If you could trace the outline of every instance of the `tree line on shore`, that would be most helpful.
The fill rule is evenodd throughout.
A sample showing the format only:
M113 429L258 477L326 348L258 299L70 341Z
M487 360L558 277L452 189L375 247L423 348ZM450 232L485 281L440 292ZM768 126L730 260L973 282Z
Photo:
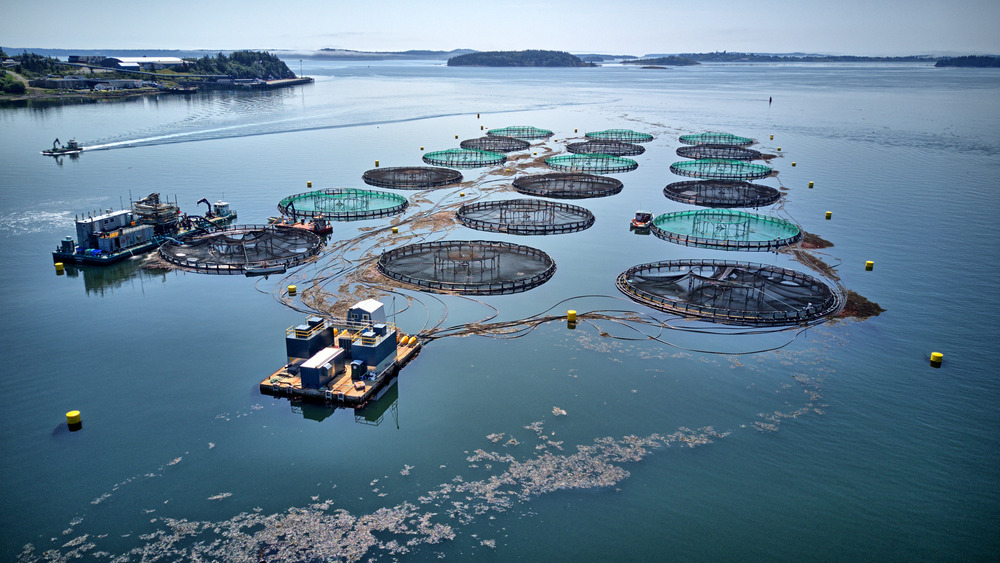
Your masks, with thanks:
M259 51L236 51L227 56L221 53L213 57L207 55L199 59L185 59L185 64L176 70L182 72L188 72L194 74L206 74L227 75L236 79L282 79L295 78L296 76L282 60L270 53Z
M237 79L280 79L296 77L286 64L276 56L266 52L252 51L236 51L227 56L221 53L215 56L206 56L199 59L185 59L184 65L179 65L168 72L162 73L165 80L183 78L183 73L198 74L225 75ZM16 63L10 70L26 79L41 78L50 75L64 76L81 73L80 67L68 65L56 58L25 52L10 57L0 49L0 60L13 59ZM26 85L5 70L0 70L0 92L11 94L26 94ZM103 75L108 78L131 78L135 76L124 72L109 72Z

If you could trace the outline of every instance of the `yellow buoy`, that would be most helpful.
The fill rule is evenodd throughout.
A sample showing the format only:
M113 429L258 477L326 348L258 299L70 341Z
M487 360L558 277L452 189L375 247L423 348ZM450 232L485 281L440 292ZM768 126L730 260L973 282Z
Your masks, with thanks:
M830 220L832 216L832 211L826 211L825 215L825 219Z
M558 140L559 139L554 139L552 140L557 142Z
M410 336L408 340L408 345L410 346L414 346L417 344L417 340L416 336Z
M312 183L311 181L307 181L306 184L307 184L307 188L311 188L312 187Z
M510 171L510 169L509 168L505 168L504 171L505 173L509 173Z
M398 227L394 226L392 228L392 232L393 234L397 234L398 232Z
M796 166L796 162L794 160L791 164L792 167L795 167Z
M57 273L62 273L64 270L64 264L61 262L56 262L54 265Z
M424 150L424 146L421 146L420 149L422 151Z
M574 130L574 133L577 133L578 131L578 130L576 127Z
M481 130L484 130L484 126L482 124L481 126Z
M865 266L865 270L867 271L871 271L873 270L874 262L872 261L866 261Z
M460 197L464 197L465 196L465 192L460 192Z
M781 147L777 147L777 151L779 152L781 151Z
M774 136L772 133L770 136L770 140L773 140Z
M79 410L74 410L66 413L66 419L68 424L72 425L76 425L81 423L81 414Z
M811 190L814 186L814 182L813 181L809 181L808 184L808 186Z
M533 155L536 156L537 156L537 152L533 152Z
M379 167L379 160L375 160L375 166L376 168Z
M577 318L577 311L573 310L567 310L567 322L574 323L576 322Z
M297 286L295 285L288 285L287 288L288 295L292 296L296 295L297 290Z
M456 139L460 138L459 137L456 133L455 138Z
M943 359L943 354L938 352L931 352L930 363L931 367L939 368Z
M480 115L478 112L477 114L477 119L481 118L480 117Z

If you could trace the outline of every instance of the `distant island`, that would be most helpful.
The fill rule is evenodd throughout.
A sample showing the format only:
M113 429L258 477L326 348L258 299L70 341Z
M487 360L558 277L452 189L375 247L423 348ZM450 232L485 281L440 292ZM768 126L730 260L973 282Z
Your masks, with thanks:
M994 68L1000 67L1000 57L994 56L965 56L959 57L944 58L937 61L935 67L971 67Z
M449 51L423 50L391 51L360 51L354 50L324 48L314 52L297 53L293 56L304 58L315 59L344 60L381 60L404 59L448 59L455 56L477 52L470 49L457 49Z
M450 58L447 62L447 66L475 66L498 67L584 67L597 66L593 63L588 63L569 53L560 51L538 50L526 50L524 51L494 51L469 53Z
M698 62L853 62L930 62L937 61L936 57L919 55L898 57L880 57L837 55L830 56L826 55L813 55L798 53L775 55L768 55L748 53L721 51L723 52L699 53L683 53L675 55L647 55L646 60L655 60L654 57L677 57Z
M644 67L669 66L684 66L699 65L700 63L694 59L682 56L660 56L662 57L640 59L626 60L622 61L622 64L633 64L644 65Z
M576 56L585 62L600 62L630 59L635 59L639 57L632 55L616 55L594 54L576 54Z

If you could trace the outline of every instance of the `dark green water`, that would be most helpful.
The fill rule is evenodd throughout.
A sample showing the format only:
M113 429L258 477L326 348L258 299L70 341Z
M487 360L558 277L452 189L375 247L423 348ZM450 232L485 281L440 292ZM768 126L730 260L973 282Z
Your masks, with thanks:
M0 560L79 554L126 560L323 560L335 557L512 560L684 559L697 560L990 559L998 550L998 383L994 366L1000 300L995 233L1000 157L1000 77L995 72L910 65L714 66L655 71L635 69L458 69L422 63L314 66L314 86L245 96L220 93L118 103L0 110L0 288L3 367ZM418 165L422 154L506 125L535 125L557 133L541 146L555 150L588 131L627 127L655 135L618 196L578 201L598 217L592 229L564 236L512 237L467 230L415 233L428 238L507 240L544 249L559 266L551 281L526 293L473 300L408 292L415 301L396 318L404 332L471 323L498 312L501 321L547 312L627 310L648 314L668 327L584 322L573 332L553 321L517 338L453 337L432 341L403 372L377 426L349 411L302 408L258 394L257 383L284 361L283 330L304 316L279 301L282 287L334 272L332 257L269 280L142 269L137 261L104 271L72 268L56 277L49 252L73 229L73 214L112 207L152 192L167 193L191 213L201 197L230 200L242 223L262 223L282 198L315 187L362 187L361 174L379 160L382 166ZM848 286L888 310L871 320L754 334L669 318L622 299L613 285L616 274L637 263L672 258L728 258L808 270L785 255L732 253L684 247L629 233L627 223L637 207L663 213L688 209L661 196L664 184L685 179L669 174L678 135L718 129L756 139L780 175L760 182L788 189L784 203L765 210L835 243L823 256ZM466 172L466 197L512 198L484 168ZM72 137L98 149L60 163L37 154L54 139ZM335 225L334 239L346 239L385 220ZM457 202L459 188L430 193L430 203ZM83 431L66 430L64 412L81 410ZM926 366L932 350L946 357L939 371Z

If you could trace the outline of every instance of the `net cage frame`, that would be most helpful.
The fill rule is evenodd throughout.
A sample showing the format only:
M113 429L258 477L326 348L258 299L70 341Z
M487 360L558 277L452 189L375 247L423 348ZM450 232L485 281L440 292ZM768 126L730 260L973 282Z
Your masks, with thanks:
M676 162L670 165L670 171L675 174L681 176L693 177L701 179L744 180L753 180L768 177L773 173L773 169L768 166L739 160L723 159L700 159L696 160Z
M594 140L619 141L630 143L643 143L652 141L654 139L653 135L647 133L626 129L609 129L601 131L587 132L585 138Z
M521 176L514 179L512 185L517 192L527 195L564 199L583 199L612 196L621 192L624 184L616 178L585 173L576 173L556 172ZM572 189L581 184L588 187L580 190Z
M675 201L698 206L715 208L758 207L770 205L778 201L781 197L781 192L772 187L740 180L691 180L668 184L663 190L664 197Z
M281 200L277 206L278 212L285 216L301 219L324 219L338 221L350 221L370 219L396 215L405 211L409 204L408 199L396 193L352 188L329 188L331 189L316 190L289 196ZM353 202L355 209L345 210L300 210L295 205L295 201L307 198L327 198L331 200ZM395 204L385 208L357 210L358 203L365 201L370 201L374 196L395 202Z
M319 254L322 246L321 237L305 229L267 225L246 224L233 226L196 236L184 242L169 240L159 247L158 254L165 261L181 268L201 273L225 275L250 275L257 271L269 273L282 273L288 269L302 264ZM306 250L280 257L262 258L258 246L263 246L273 251L276 237L285 247L306 244ZM213 250L223 252L217 256L235 258L228 261L218 260L210 261L200 257L193 259L188 255L194 248L208 245L209 251L201 253L211 258ZM253 242L252 252L257 259L251 259L251 253L247 249L247 242ZM226 242L226 249L222 248L221 242ZM242 254L243 260L238 260Z
M550 130L539 128L532 126L517 125L519 126L509 126L497 129L491 129L487 131L486 136L504 136L529 141L542 139L546 139L553 136L554 132Z
M530 143L526 140L513 137L496 135L493 136L487 135L485 136L461 141L460 148L482 150L492 152L498 152L505 153L524 150L530 147Z
M477 230L522 235L544 235L577 232L590 228L595 222L595 214L582 207L563 203L527 198L520 198L507 200L479 202L464 205L455 213L458 220L467 227Z
M390 279L435 292L477 295L495 295L519 293L541 285L550 279L556 271L556 264L548 254L533 247L512 243L495 241L473 240L469 241L438 241L406 245L382 252L376 263L377 272ZM449 267L455 272L466 268L471 276L473 264L479 263L481 281L452 282L430 279L392 270L392 262L410 257L432 255L434 274L442 273ZM542 267L540 271L520 278L507 281L493 279L489 281L482 279L486 268L501 269L500 258L506 254L536 259ZM427 264L426 258L420 263ZM478 249L480 256L474 255Z
M771 251L800 241L803 236L801 228L790 222L779 218L729 209L700 209L662 214L654 218L650 226L650 231L658 238L682 245L702 248L733 251ZM715 237L700 236L673 231L663 227L664 222L692 220L692 233L714 231ZM777 230L781 229L789 231L789 236L766 239L749 240L762 224Z
M570 153L583 154L605 154L613 156L635 156L643 154L646 149L642 146L637 144L620 141L610 140L589 140L587 141L579 142L568 144L566 148Z
M688 145L713 144L717 145L748 146L753 144L754 140L750 138L740 136L725 132L704 132L704 133L681 135L678 140L683 144Z
M394 167L376 168L365 171L362 176L362 180L367 184L373 186L394 189L410 189L415 190L440 187L455 184L462 182L463 177L460 171L442 167L425 167L415 166Z
M502 153L475 149L453 148L444 150L425 153L422 158L425 163L440 166L451 166L461 168L472 168L499 165L507 162L507 156Z
M545 164L551 168L563 171L578 172L620 173L632 171L638 168L638 162L632 159L604 154L584 153L557 155L545 159Z
M770 326L806 324L837 313L843 306L844 296L819 278L790 269L756 263L724 260L682 259L644 263L634 266L621 273L616 279L616 287L633 301L661 311L721 323L748 326ZM661 272L665 270L683 272L673 275L672 286L689 277L687 295L702 295L715 303L708 305L690 302L640 288L631 283L632 277L649 272ZM816 294L817 302L807 301L805 306L789 306L783 311L771 305L772 310L752 310L746 305L754 301L759 305L765 302L765 296L769 306L773 303L787 303L775 288L790 292L795 288L803 288ZM717 276L699 276L691 272L691 268L714 268ZM729 281L725 279L738 270L743 280ZM739 301L740 294L743 295L744 308L733 308L733 304ZM694 283L697 278L702 282L695 293ZM726 296L729 306L719 306ZM808 295L799 295L795 299L808 299ZM764 295L769 289L771 295Z
M684 145L676 149L676 154L681 157L695 159L723 159L747 161L758 160L764 159L762 153L756 150L747 148L743 146L723 144L697 144L695 145Z

